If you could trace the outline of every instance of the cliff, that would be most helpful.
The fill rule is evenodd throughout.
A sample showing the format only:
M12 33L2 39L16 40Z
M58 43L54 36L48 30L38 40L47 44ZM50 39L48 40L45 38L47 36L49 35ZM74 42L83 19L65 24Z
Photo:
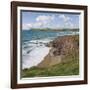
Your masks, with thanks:
M66 36L58 37L53 41L46 45L49 47L52 47L49 53L44 59L41 63L39 63L37 67L41 68L50 67L57 64L61 63L65 63L71 60L72 59L68 59L68 60L65 58L70 57L74 58L78 57L79 53L79 36L77 35L73 36Z

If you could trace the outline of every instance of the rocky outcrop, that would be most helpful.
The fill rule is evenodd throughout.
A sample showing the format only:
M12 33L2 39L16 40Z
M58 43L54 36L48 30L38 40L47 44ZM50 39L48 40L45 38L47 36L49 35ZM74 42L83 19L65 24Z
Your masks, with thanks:
M46 45L49 47L52 47L49 53L44 59L41 63L37 64L39 65L37 66L41 68L48 67L64 62L67 62L64 58L67 56L74 54L73 56L80 54L79 53L79 36L77 35L73 36L66 36L58 37L53 41Z

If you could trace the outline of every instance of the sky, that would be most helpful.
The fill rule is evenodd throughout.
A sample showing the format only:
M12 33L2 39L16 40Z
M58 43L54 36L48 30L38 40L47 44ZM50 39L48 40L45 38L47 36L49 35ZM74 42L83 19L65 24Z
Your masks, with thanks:
M79 18L80 14L73 13L75 14L67 13L62 13L58 12L60 13L46 12L37 12L33 11L35 12L29 11L22 11L22 15L21 13L22 17L22 30L28 30L32 28L50 28L55 29L70 28L79 28Z

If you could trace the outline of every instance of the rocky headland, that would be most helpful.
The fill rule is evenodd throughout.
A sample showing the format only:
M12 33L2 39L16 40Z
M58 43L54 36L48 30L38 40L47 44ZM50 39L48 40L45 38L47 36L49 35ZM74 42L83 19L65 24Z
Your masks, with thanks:
M42 68L48 67L61 63L65 63L69 61L70 60L64 59L68 57L73 56L73 58L77 57L79 54L79 36L78 35L74 35L72 36L60 36L56 38L56 39L46 45L49 47L51 47L51 49L49 53L44 59L41 63L39 63L37 67Z

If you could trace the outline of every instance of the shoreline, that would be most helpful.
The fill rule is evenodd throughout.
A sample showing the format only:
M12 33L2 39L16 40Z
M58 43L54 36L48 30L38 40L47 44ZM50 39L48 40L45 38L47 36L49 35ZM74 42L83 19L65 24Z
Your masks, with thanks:
M66 36L59 36L53 40L46 43L46 45L44 42L44 47L40 46L35 48L34 50L30 52L30 54L27 59L25 59L23 60L23 64L22 68L24 69L28 69L34 67L35 66L36 67L40 67L41 68L55 65L59 63L62 63L63 56L64 57L66 56L64 55L66 51L60 51L61 47L62 49L61 44L63 42L59 42L64 40L61 39L69 38L66 40L71 39L68 37L75 37L73 36L77 37L79 35L68 35Z

